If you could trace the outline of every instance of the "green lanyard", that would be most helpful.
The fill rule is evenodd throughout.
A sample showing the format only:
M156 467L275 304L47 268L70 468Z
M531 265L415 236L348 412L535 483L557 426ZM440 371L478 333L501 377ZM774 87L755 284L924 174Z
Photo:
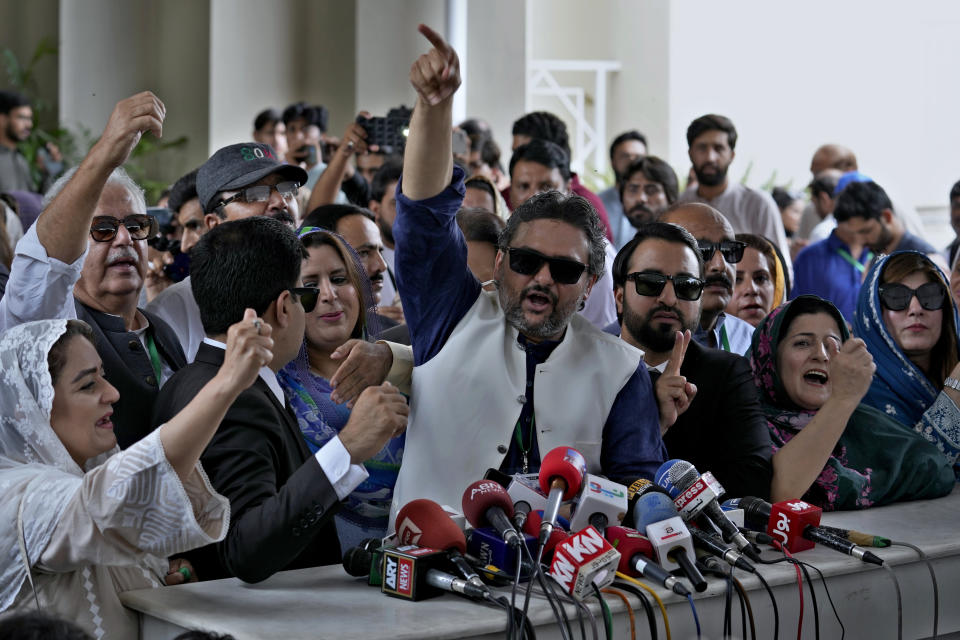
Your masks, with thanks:
M836 251L841 257L855 268L861 274L866 270L866 266L858 261L846 250L842 248L837 248ZM872 251L868 251L866 262L867 264L873 259L874 255Z
M727 334L725 325L722 325L720 331L720 337L721 347L723 351L731 352L731 349Z
M520 421L519 418L515 426L515 439L522 456L522 473L525 474L529 472L528 455L532 447L533 437L535 425L535 415L531 415L530 432L528 436L528 442L525 449L523 441L522 442Z
M161 375L161 362L155 342L149 330L145 334L145 340L152 367L154 371L157 386L160 387Z

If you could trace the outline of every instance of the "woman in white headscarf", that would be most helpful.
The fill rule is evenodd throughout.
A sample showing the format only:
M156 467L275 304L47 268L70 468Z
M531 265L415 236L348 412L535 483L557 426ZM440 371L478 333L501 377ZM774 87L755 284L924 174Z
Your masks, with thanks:
M234 399L255 380L260 368L272 358L269 331L249 309L243 321L230 328L225 362L219 373L181 413L123 452L118 451L110 417L119 394L104 378L89 326L78 320L54 320L25 323L0 335L0 522L0 613L37 609L74 621L96 638L137 638L137 616L120 605L118 592L190 580L189 567L174 571L166 557L223 539L229 524L229 501L212 490L198 459Z

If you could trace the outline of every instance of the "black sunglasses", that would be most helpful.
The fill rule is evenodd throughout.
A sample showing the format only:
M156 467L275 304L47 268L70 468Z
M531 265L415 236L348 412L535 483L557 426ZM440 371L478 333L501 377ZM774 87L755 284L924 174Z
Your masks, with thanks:
M716 250L720 251L726 262L731 264L738 263L742 259L746 243L739 241L724 241L717 243L704 240L698 240L698 247L704 262L708 262L713 256Z
M578 282L586 268L584 264L578 261L566 258L550 257L530 249L516 248L508 248L509 260L509 266L514 272L524 275L532 275L539 272L545 261L548 265L552 279L559 284L574 284Z
M626 280L633 281L638 295L645 296L659 296L665 287L667 280L672 281L675 293L678 299L690 301L698 300L701 296L705 281L695 277L686 275L669 275L646 272L635 272L626 276Z
M296 182L281 182L276 185L260 185L249 187L242 189L232 196L222 201L218 206L225 206L235 201L250 203L264 202L268 201L272 190L276 190L284 200L290 200L296 196L300 185Z
M943 308L947 290L939 283L929 282L915 289L910 288L900 283L891 283L881 284L879 288L879 295L882 305L891 311L902 311L908 307L912 298L916 296L922 308L931 311Z
M298 287L289 290L295 295L307 313L313 312L318 302L319 290L317 287Z
M158 228L157 220L151 216L143 214L132 214L126 216L122 220L111 216L97 216L93 218L90 230L91 238L97 242L110 242L116 237L120 224L124 226L133 240L144 240L156 235Z

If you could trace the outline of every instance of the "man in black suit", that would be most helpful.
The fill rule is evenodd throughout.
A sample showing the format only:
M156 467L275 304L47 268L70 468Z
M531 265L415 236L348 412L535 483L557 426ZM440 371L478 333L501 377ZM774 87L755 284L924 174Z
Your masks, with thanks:
M661 417L661 431L670 457L690 461L700 472L711 471L726 490L728 497L753 496L768 498L772 476L771 442L748 361L742 356L702 346L690 340L690 331L698 326L703 285L703 261L693 236L677 225L653 221L640 226L635 237L622 248L614 261L613 276L622 339L644 351L644 360L654 376Z
M388 439L404 431L408 409L403 397L390 384L366 389L357 399L348 422L341 432L311 456L274 373L296 356L304 339L305 314L315 306L319 290L300 286L300 269L304 251L295 233L280 220L259 216L218 225L205 234L191 252L191 283L207 337L200 346L194 362L176 373L161 391L153 424L160 424L179 412L216 373L223 360L226 329L243 317L244 308L254 308L263 327L270 326L274 357L255 383L234 402L201 459L214 488L230 500L232 514L229 532L223 541L187 554L202 579L236 576L247 582L258 582L281 570L338 563L340 547L332 517L340 502L367 476L361 463L380 450Z

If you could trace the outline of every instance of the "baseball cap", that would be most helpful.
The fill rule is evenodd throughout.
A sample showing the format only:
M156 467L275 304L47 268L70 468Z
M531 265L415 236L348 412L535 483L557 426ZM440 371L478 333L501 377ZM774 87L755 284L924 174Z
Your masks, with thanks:
M872 178L858 171L849 171L840 178L834 190L833 196L836 197L843 191L846 186L853 182L873 182Z
M284 177L303 185L307 180L307 173L299 166L281 163L274 150L267 144L251 142L228 145L218 150L199 168L196 181L197 194L205 212L212 213L215 204L214 200L218 192L243 188L273 173L279 173Z

